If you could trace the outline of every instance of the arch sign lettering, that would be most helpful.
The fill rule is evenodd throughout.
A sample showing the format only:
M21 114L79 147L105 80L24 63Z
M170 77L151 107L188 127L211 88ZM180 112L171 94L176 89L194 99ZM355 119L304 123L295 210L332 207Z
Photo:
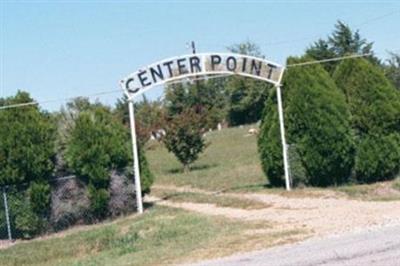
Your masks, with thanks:
M128 99L133 151L134 163L135 187L138 212L143 212L142 198L141 192L139 166L136 137L133 100L136 96L145 92L154 87L175 81L202 76L206 78L219 75L237 75L265 81L274 85L277 91L278 110L279 116L283 154L286 185L287 190L290 190L289 171L289 167L287 157L287 147L285 137L283 114L281 95L281 80L285 69L284 66L280 65L262 58L239 54L229 53L199 53L169 58L144 67L130 74L125 78L121 80L120 84Z
M181 56L167 59L150 65L138 70L131 74L121 81L122 87L129 98L133 97L146 91L153 87L177 80L198 76L209 76L223 74L230 75L234 74L266 81L275 85L279 85L285 67L261 58L238 54L224 53L204 53L202 54L194 54Z

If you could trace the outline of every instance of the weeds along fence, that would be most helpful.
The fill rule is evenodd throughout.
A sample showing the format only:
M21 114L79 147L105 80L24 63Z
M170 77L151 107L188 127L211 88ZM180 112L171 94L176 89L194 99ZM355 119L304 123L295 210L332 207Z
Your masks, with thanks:
M100 219L94 216L91 210L87 184L74 176L68 176L60 178L56 178L49 181L50 187L50 207L42 212L39 216L32 210L29 198L28 188L28 184L16 185L12 185L0 187L1 196L0 205L0 241L11 241L17 239L29 239L37 236L54 232L60 231L74 225L91 224L98 222L105 219L111 219L134 212L136 208L134 185L131 178L117 172L112 172L110 176L110 182L108 191L109 197L107 208L107 215Z

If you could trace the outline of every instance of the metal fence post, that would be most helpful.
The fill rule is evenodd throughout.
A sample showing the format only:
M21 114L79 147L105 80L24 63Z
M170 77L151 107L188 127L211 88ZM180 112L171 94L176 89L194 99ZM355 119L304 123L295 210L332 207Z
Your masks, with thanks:
M6 189L7 188L3 187L3 198L5 210L6 221L7 225L7 229L9 240L12 241L12 238L11 229L9 215L8 203L7 198Z

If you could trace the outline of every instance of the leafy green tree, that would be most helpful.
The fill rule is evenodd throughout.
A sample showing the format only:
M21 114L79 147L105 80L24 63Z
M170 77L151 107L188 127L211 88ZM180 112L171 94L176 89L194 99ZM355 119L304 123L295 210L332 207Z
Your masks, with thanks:
M187 109L178 114L168 118L166 125L166 136L162 139L168 151L173 153L179 161L183 164L185 173L190 170L190 166L194 161L198 159L199 154L205 149L206 145L203 135L203 129L202 125L203 117L193 109Z
M54 147L55 133L55 129L51 122L49 114L42 111L36 106L27 106L20 108L13 108L0 110L0 185L25 183L37 180L47 180L51 175L54 169L55 151ZM7 98L2 104L9 105L28 102L32 102L33 100L28 93L19 91L16 96Z
M337 88L335 84L326 71L318 64L302 67L288 69L284 77L283 83L285 116L288 143L296 146L296 163L301 162L302 166L298 165L299 172L298 176L299 180L293 180L293 184L301 184L317 186L327 186L346 182L350 176L353 163L353 143L349 120L349 115L344 96ZM279 130L279 123L276 110L275 92L267 102L258 143L263 168L272 185L283 185L283 179L282 160ZM303 62L310 58L288 58L288 64Z
M226 89L228 96L228 113L227 117L229 124L234 126L244 124L254 123L260 120L264 106L268 93L272 86L263 81L237 76L234 76L226 79ZM227 48L230 52L248 55L257 57L264 58L259 47L255 44L249 41L242 43L233 45Z
M55 127L49 114L43 111L37 105L31 105L18 108L13 108L0 110L0 186L9 185L15 185L22 188L18 190L13 189L9 191L10 198L15 198L17 207L11 221L17 234L26 237L31 237L42 230L44 224L48 218L50 207L50 188L48 182L52 175L55 164ZM7 98L0 101L2 105L9 105L30 102L34 100L25 92L19 91L16 96ZM26 208L26 211L19 211L22 207Z
M75 123L81 112L89 111L96 107L101 108L102 105L99 102L91 103L88 98L82 97L78 97L66 103L66 107L62 106L60 111L53 114L54 119L57 125L58 136L56 141L57 153L57 160L56 171L61 174L67 172L68 170L64 160L65 158L65 153L68 139L71 134L71 131L75 128Z
M144 95L142 101L135 102L135 121L138 139L140 146L143 146L149 139L151 134L156 131L163 127L165 113L165 109L161 100L149 101ZM129 119L128 100L125 95L120 99L118 99L116 106L114 110L115 115L123 122L123 124L129 127Z
M392 178L396 175L400 159L397 152L400 146L399 138L400 130L400 94L385 77L381 69L364 59L352 59L341 62L337 68L333 76L338 86L344 93L351 112L351 117L352 127L356 135L357 144L356 165L355 170L357 174L357 179L362 182L370 182Z
M178 115L188 109L194 109L197 113L201 113L203 118L201 122L204 128L216 128L218 123L224 119L226 115L226 95L224 89L224 85L221 80L211 79L206 81L188 82L170 85L167 86L165 99L164 101L166 109L166 115L171 116Z
M335 28L331 35L328 36L327 40L320 39L317 41L306 50L306 54L314 59L319 60L327 59L331 58L344 56L352 54L371 54L368 58L370 61L376 64L380 64L379 59L373 55L373 42L369 42L364 38L362 38L358 30L354 31L350 28L350 26L341 21L339 21L335 24ZM323 64L323 67L331 74L332 74L339 62L328 62Z
M264 58L264 56L261 51L260 47L256 44L248 40L247 41L229 46L227 48L230 52L235 53L247 55L250 55L256 57Z
M268 93L272 86L266 82L243 77L233 77L228 80L226 85L229 92L229 98L228 121L230 125L235 126L245 124L255 123L261 119L261 116Z

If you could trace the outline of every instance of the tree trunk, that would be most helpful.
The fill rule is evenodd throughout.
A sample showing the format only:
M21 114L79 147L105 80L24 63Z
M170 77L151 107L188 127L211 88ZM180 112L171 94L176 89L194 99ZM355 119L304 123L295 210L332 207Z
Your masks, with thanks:
M184 167L183 171L184 169L184 173L189 173L190 171L190 165L189 164L185 164Z

